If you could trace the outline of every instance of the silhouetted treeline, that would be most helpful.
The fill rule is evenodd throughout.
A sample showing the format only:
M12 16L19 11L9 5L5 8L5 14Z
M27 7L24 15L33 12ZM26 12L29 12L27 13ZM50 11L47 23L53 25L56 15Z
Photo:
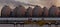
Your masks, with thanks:
M37 5L33 8L29 7L26 9L24 6L20 5L17 7L12 11L11 12L12 9L8 6L6 5L2 8L1 13L1 17L60 17L60 7L57 7L53 5L48 9L46 7L42 8L41 7Z

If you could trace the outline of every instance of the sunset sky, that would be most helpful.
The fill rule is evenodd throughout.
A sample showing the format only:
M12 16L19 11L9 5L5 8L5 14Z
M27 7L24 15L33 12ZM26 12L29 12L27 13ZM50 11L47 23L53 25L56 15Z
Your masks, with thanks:
M60 6L60 0L15 0L18 1L23 2L29 4L27 3L31 4L38 5L42 7L46 6L44 7L50 7L52 5Z
M56 2L56 6L59 6L60 8L60 0L56 0L55 4Z
M21 4L22 5L28 7L26 6L33 5L38 5L42 7L43 9L44 6L48 8L52 5L60 6L60 0L0 0L0 4L1 6L6 5L8 5L12 7L10 8L16 7L16 6ZM19 4L19 2L20 2L20 3Z

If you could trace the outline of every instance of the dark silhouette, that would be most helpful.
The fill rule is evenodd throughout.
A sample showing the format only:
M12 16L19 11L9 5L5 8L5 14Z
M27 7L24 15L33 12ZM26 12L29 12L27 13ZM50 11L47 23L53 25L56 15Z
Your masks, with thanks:
M45 6L43 9L43 15L44 17L48 17L48 10Z
M59 13L59 8L53 5L52 6L51 8L50 6L49 12L49 16L52 17L57 17Z
M1 16L4 17L9 17L10 16L11 8L9 6L5 5L2 9L1 12Z
M60 7L58 7L59 9L59 18L60 16Z
M57 7L53 5L49 8L49 11L46 7L42 8L41 7L37 5L33 8L29 7L26 9L24 9L26 8L21 5L18 6L14 9L12 9L8 6L6 5L2 8L1 13L1 17L60 17L60 7Z
M20 5L14 9L13 12L15 17L24 17L25 15L26 10L25 7L24 7L21 5Z
M28 9L27 7L26 16L28 17L32 17L32 13L33 9L30 7Z
M42 15L43 10L40 6L36 5L33 10L33 17L41 17Z
M10 13L10 17L14 17L14 14L12 10Z

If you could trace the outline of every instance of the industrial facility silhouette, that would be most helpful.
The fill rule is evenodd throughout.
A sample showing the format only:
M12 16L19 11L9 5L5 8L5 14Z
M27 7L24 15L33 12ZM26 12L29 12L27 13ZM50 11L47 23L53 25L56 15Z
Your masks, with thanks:
M12 10L9 6L6 5L2 8L1 13L1 17L60 17L60 7L57 7L53 5L49 8L49 11L46 7L42 8L41 7L37 5L33 8L29 7L26 9L24 6L20 5L14 9L13 10L14 11L10 11Z

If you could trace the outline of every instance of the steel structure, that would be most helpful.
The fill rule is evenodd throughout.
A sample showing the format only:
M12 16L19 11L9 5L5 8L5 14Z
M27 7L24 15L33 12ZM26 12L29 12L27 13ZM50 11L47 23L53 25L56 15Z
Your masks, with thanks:
M31 24L31 27L33 27L33 24L40 25L43 24L42 27L43 25L48 25L48 27L51 27L52 24L55 25L55 27L58 27L58 25L60 25L60 18L0 18L0 24L13 24L14 25L14 27L18 27L18 24L21 25L21 27L24 27L25 24L25 21L30 21L35 23L29 23L29 22L27 24ZM43 24L43 22L41 23L41 21L45 21L45 24ZM37 24L38 22L40 22L39 24ZM37 23L36 22L37 22Z

